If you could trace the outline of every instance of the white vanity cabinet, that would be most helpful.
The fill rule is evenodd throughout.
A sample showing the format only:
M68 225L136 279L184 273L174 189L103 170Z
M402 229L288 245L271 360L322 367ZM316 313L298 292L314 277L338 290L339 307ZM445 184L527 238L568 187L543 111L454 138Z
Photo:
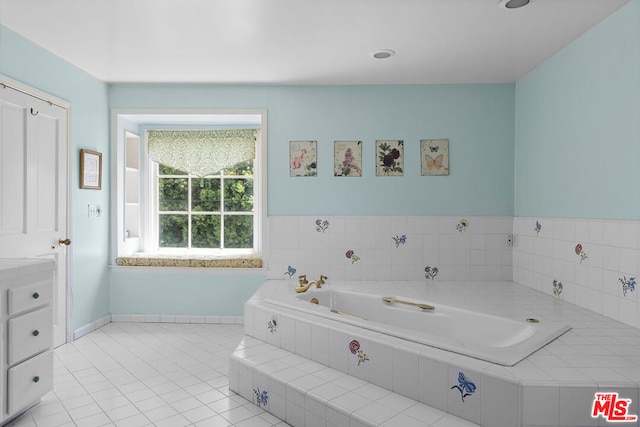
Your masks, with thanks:
M5 423L38 402L42 396L53 389L53 314L52 310L53 284L55 265L54 260L42 259L0 259L0 367L0 400L1 406L0 425Z

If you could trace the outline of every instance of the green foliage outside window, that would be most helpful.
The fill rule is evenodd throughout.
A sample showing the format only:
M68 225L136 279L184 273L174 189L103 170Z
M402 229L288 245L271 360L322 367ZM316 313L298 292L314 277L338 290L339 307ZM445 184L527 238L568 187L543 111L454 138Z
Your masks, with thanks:
M219 175L202 178L196 177L160 164L158 184L159 244L160 248L223 248L253 248L253 215L241 214L253 212L253 161L236 165L233 169L222 171ZM191 226L191 239L189 239L189 222Z

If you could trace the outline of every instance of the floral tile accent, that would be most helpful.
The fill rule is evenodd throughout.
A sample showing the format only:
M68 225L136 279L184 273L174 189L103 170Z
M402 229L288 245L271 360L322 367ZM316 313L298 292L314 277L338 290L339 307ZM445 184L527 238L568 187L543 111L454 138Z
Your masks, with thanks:
M537 220L534 229L535 233L536 231L536 235L539 235L540 231L541 233L542 226L540 222L538 221Z
M360 257L356 255L354 251L352 250L348 250L345 255L346 255L346 258L350 259L352 262L352 264L360 260Z
M437 267L426 266L425 269L425 278L428 279L435 279L435 278L438 274L439 270Z
M636 282L636 278L631 276L628 280L625 275L623 278L619 278L619 280L622 284L624 297L625 296L626 296L628 291L629 292L634 292L635 290Z
M316 227L316 231L324 233L325 231L329 226L330 225L328 220L317 219L315 222Z
M273 334L277 332L278 326L278 319L276 315L273 315L271 319L267 324L267 327L269 331Z
M253 389L254 393L256 396L256 405L260 407L262 406L266 407L268 403L268 393L266 390L260 391L259 387Z
M559 298L563 290L563 286L561 282L557 280L554 279L553 282L553 294L554 296Z
M588 258L587 254L584 252L583 247L580 243L575 246L575 252L580 258L580 263L586 259Z
M477 388L475 384L471 380L466 377L464 373L460 371L458 377L458 384L454 385L449 389L457 389L460 393L462 401L463 403L465 398L474 394Z
M461 233L466 230L469 226L469 224L468 220L464 219L461 219L455 227L457 231Z
M360 343L356 340L352 340L349 344L349 349L352 354L357 355L358 359L358 366L366 361L370 360L366 353L360 349Z
M401 235L403 236L399 236L397 235L392 237L392 238L394 241L397 248L398 248L400 244L406 244L407 238L406 234Z
M287 272L284 273L284 275L289 277L290 278L295 274L297 270L293 267L289 265L288 268Z

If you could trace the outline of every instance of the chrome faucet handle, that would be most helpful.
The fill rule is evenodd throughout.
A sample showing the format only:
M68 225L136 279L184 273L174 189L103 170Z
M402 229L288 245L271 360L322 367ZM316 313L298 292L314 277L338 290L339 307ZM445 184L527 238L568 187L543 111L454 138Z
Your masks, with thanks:
M299 283L300 285L304 285L308 283L306 276L307 275L303 275L299 276Z

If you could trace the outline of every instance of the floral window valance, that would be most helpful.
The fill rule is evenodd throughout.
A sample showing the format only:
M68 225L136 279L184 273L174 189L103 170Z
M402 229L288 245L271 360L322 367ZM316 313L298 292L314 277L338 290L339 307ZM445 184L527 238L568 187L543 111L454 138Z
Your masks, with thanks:
M255 143L257 136L258 129L233 129L229 130L148 130L148 153L150 158L157 162L199 177L215 174L224 169L255 158Z

